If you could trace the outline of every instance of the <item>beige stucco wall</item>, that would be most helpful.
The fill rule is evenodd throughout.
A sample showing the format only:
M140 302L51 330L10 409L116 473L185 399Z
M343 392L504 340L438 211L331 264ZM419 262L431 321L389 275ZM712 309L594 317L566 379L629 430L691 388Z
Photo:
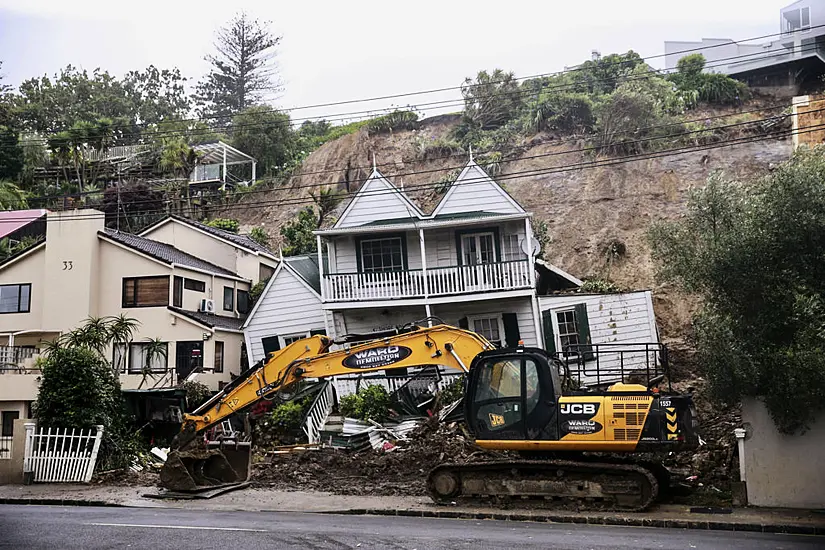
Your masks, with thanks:
M743 402L742 418L747 434L744 446L744 462L748 501L750 505L820 509L825 508L825 413L821 413L809 431L800 435L785 435L778 432L767 410L760 401L749 399Z
M26 330L41 329L43 322L44 287L43 278L46 254L45 246L38 250L18 259L0 272L0 284L31 283L31 296L30 313L12 313L0 314L0 333Z

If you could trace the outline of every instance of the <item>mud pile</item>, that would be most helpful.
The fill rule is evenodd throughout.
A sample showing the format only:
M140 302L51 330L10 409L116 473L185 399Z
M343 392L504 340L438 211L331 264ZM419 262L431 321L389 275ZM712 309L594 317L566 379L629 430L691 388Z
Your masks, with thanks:
M377 452L370 450L359 453L350 452L328 448L272 456L271 463L257 464L253 470L252 479L256 486L284 490L315 490L343 494L395 495L426 495L426 476L435 465L447 462L464 462L500 458L505 455L484 450L474 444L458 423L440 424L433 421L425 424L410 436L409 441L401 442L391 451Z

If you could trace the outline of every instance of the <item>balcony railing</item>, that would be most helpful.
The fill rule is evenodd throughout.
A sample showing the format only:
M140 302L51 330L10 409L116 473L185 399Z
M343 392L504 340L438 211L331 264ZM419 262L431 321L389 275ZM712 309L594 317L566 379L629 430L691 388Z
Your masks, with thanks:
M430 296L441 296L511 290L530 288L530 266L527 260L513 261L474 265L428 268L426 273L422 270L410 270L387 272L326 274L324 278L325 299L330 302L361 301L424 297L425 293Z
M33 358L37 355L38 350L34 348L7 346L0 346L0 374L8 373L23 374L27 373L25 365L26 360Z

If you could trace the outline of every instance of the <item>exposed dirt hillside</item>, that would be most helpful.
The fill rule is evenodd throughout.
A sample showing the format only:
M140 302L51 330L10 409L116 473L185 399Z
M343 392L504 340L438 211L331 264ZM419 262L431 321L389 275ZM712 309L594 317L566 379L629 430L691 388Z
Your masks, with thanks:
M581 149L585 141L539 133L524 140L511 155L506 155L497 179L537 220L546 222L553 241L545 256L548 260L579 277L607 276L625 288L654 288L658 321L664 336L669 339L684 336L692 304L664 288L657 288L654 283L654 270L645 241L645 232L653 220L676 218L683 212L690 188L702 185L712 170L720 169L737 178L748 179L758 176L789 157L791 150L790 138L776 139L672 156L624 163L606 167L586 168L512 178L507 175L593 161ZM458 121L458 116L443 116L425 120L417 130L370 136L365 129L326 144L306 158L300 173L286 187L252 195L244 201L276 204L288 199L290 205L238 208L226 213L241 220L243 230L260 224L278 239L280 226L309 202L308 191L319 184L334 185L339 192L355 192L371 171L374 154L380 170L397 185L402 185L426 212L431 211L440 196L432 190L415 187L440 181L467 162L467 156L423 158L416 151L415 141L435 139L446 136ZM606 262L605 247L615 241L623 243L627 253L609 267ZM295 204L296 199L307 199L303 204Z

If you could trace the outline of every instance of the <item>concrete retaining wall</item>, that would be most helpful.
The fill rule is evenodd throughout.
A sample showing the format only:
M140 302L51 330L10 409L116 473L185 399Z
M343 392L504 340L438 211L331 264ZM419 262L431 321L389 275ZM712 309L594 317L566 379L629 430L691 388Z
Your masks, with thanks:
M825 509L825 412L820 414L810 430L801 435L783 435L778 432L769 413L760 401L750 399L743 402L742 417L747 434L744 444L744 466L747 489L748 503L757 506L787 507L792 508Z

